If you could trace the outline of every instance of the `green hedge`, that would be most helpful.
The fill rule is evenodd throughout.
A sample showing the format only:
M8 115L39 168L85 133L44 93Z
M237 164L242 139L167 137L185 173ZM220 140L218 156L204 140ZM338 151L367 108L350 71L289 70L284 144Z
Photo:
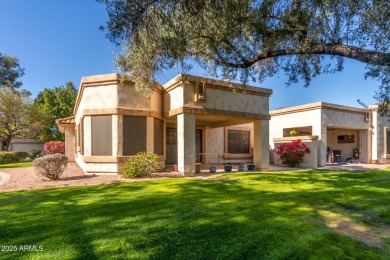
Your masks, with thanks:
M1 151L0 154L0 164L5 164L14 163L22 161L27 158L28 155L27 152L12 151L8 152L4 151Z

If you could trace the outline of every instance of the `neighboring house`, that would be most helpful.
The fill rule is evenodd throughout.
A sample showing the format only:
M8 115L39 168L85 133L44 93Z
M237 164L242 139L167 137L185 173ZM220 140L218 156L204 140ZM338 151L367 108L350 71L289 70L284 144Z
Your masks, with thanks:
M38 141L34 139L28 138L12 138L11 142L10 143L10 147L9 151L18 151L29 152L32 150L38 150L43 151L43 144ZM3 149L7 149L7 147L3 147Z
M365 163L387 163L390 158L390 123L387 118L380 117L378 113L378 107L374 105L367 109L363 109L321 102L320 102L271 111L270 131L269 140L271 148L276 149L279 143L290 142L299 138L311 148L311 153L306 157L306 161L302 166L310 168L314 168L325 165L329 160L329 149L341 154L341 159L344 160L357 158L358 161ZM274 151L271 155L271 160L277 165L281 165ZM291 130L297 131L297 136L292 137L288 136Z
M141 151L153 152L159 155L163 167L166 163L178 165L179 172L185 175L193 175L195 168L195 162L215 163L223 153L229 160L253 162L258 170L266 170L269 166L269 98L273 90L255 87L244 87L238 84L182 74L162 86L156 85L150 99L135 90L133 82L129 79L122 84L119 74L82 77L74 111L74 116L57 120L58 127L65 135L65 151L70 160L74 160L87 174L120 174L124 162L130 157Z

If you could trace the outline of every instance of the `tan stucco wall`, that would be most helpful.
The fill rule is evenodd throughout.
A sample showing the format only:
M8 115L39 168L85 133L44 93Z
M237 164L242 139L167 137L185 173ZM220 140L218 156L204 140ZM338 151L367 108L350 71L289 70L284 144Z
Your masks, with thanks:
M247 86L245 87L241 85L222 81L214 80L189 75L181 74L164 85L165 92L164 97L164 114L177 111L185 106L196 108L202 108L214 114L222 113L226 116L229 111L236 113L243 113L244 116L263 115L265 119L269 119L269 97L273 92L269 89ZM197 100L196 95L196 86L200 85L205 86L205 100Z
M82 97L79 104L75 117L75 122L77 126L80 121L82 116L85 112L86 109L100 109L98 110L105 109L114 108L118 106L117 85L110 85L106 86L98 86L88 87L84 88Z
M206 87L206 102L203 103L204 107L214 109L229 111L243 112L247 113L268 114L269 110L269 106L268 97L247 94L234 92L233 89L229 91L230 90L215 89L210 87Z
M345 111L340 111L325 109L323 109L323 125L340 127L354 129L368 129L369 127L369 123L365 121L365 115L361 113L356 113Z
M150 99L146 98L142 93L136 91L133 83L127 83L123 86L119 86L117 87L118 93L118 107L128 108L143 109L150 109Z
M75 129L70 127L69 127L65 129L65 141L66 139L65 146L65 154L68 158L68 160L72 162L75 161Z
M141 92L136 91L133 83L128 82L123 86L117 86L118 94L118 107L132 109L143 109L160 113L162 112L162 94L158 91L153 91L150 97L147 97Z
M181 107L185 104L184 101L183 97L184 95L184 89L181 85L173 89L164 95L164 113L170 112L169 111L169 110L173 110Z
M206 146L204 150L208 153L213 154L220 154L224 153L224 138L225 132L224 127L213 128L207 127L205 129L205 134L206 138L205 145Z

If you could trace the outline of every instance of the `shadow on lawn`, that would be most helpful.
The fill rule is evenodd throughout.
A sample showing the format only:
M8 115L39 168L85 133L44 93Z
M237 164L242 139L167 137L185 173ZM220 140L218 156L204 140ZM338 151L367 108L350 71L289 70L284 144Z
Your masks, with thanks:
M190 259L211 258L269 258L273 259L288 258L382 258L390 253L389 240L381 234L373 234L376 243L357 238L358 233L348 233L343 231L363 226L361 212L367 212L377 219L375 223L364 223L371 231L375 229L369 225L386 226L390 219L388 208L389 177L382 175L372 179L355 174L320 171L308 171L301 173L249 173L242 177L238 174L229 174L213 180L191 179L161 180L144 183L130 183L88 187L11 193L0 196L0 208L15 204L7 213L0 213L0 217L10 219L9 223L0 222L1 234L1 245L16 241L21 244L47 243L47 252L61 248L64 253L63 258L159 258L186 258ZM387 194L376 186L372 189L366 188L373 182L378 182L381 177L384 182L380 183ZM338 229L336 220L342 216L344 230ZM15 252L15 256L23 256L22 252ZM61 243L50 243L52 239Z

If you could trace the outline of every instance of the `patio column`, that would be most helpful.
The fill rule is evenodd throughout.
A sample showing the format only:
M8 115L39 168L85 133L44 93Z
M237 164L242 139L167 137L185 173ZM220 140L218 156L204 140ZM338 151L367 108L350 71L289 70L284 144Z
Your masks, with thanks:
M268 170L269 166L269 121L267 120L258 120L254 122L253 123L253 129L254 135L253 146L253 159L255 166L257 170Z
M178 147L177 145L178 153L178 169L181 174L185 176L192 176L195 171L195 114L179 114L177 117L177 141Z
M147 117L146 120L146 151L150 153L154 153L154 118L152 117Z
M65 130L65 155L68 157L69 161L74 162L75 160L75 129L73 124L72 127L66 127Z
M371 148L372 154L371 159L371 163L378 163L378 135L379 131L378 126L378 112L377 110L373 110L372 115L372 135Z

